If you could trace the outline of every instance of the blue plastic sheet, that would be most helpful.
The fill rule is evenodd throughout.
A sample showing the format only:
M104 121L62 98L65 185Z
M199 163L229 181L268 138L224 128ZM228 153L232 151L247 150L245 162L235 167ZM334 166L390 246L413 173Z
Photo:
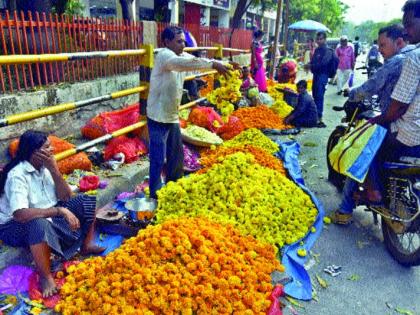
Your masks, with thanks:
M97 229L95 232L95 243L99 246L105 247L107 249L100 255L105 256L116 249L120 247L124 239L124 237L120 235L109 234L105 234L99 233ZM127 200L121 199L123 200L118 200L114 202L113 207L115 209L119 211L126 212L127 212L127 210L124 206L124 205Z
M308 257L301 257L297 255L297 250L300 248L304 248L308 252L310 251L318 237L319 237L323 227L323 219L325 212L321 203L311 191L305 187L298 158L300 151L300 146L296 141L287 142L275 141L280 145L280 150L276 155L283 160L284 166L287 169L290 176L300 188L306 192L311 198L318 211L317 217L313 225L316 229L315 233L310 232L302 239L284 248L282 259L282 263L285 267L288 275L294 279L285 286L285 293L294 298L304 300L312 300L312 288L310 276L304 267L305 262L307 261ZM304 245L299 245L302 240Z

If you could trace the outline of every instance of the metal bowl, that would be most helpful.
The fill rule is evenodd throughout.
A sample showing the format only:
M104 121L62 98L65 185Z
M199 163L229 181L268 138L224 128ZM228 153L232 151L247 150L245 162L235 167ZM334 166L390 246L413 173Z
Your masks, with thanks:
M136 198L130 200L125 203L125 207L128 211L130 219L135 222L137 221L150 220L153 218L155 209L157 208L157 201L152 198Z

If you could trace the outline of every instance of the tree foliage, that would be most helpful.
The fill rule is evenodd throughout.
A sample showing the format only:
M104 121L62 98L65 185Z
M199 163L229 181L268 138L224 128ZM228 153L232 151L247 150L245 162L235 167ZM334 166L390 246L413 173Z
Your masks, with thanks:
M342 33L348 35L350 39L356 37L354 36L359 36L361 41L365 41L371 43L375 39L377 39L379 29L388 25L399 23L401 23L401 19L395 19L385 22L376 22L369 20L357 25L351 22L347 22L342 29Z
M309 19L317 21L327 26L333 32L341 27L344 23L345 14L349 7L341 1L337 0L314 0L308 1L294 0L290 0L290 13L289 20L290 24L291 24L297 21Z

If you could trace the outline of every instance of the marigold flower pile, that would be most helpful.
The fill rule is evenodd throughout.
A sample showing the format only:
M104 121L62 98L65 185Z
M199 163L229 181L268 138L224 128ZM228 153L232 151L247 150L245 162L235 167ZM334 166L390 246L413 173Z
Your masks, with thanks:
M254 155L239 152L226 157L222 163L216 164L204 174L193 174L176 182L170 182L158 192L159 202L156 217L158 223L182 216L205 216L223 223L230 223L238 227L241 232L251 235L262 241L281 247L285 244L290 244L304 237L314 222L317 214L317 210L308 195L303 192L297 185L278 172L255 163Z
M246 128L257 128L262 129L266 128L277 129L283 129L290 128L291 126L284 124L284 120L278 115L268 107L264 105L253 107L241 108L232 113L233 115L239 118Z
M244 236L236 229L229 225L222 225L204 218L180 218L155 226L149 226L135 237L129 239L118 249L106 256L92 258L68 269L69 274L64 285L60 291L62 298L55 310L64 314L215 314L264 314L270 305L268 298L273 288L270 275L275 270L284 271L284 267L277 261L274 246L262 243L250 236Z
M249 153L253 155L255 159L255 162L265 167L275 170L284 175L286 174L286 172L281 161L268 153L268 152L260 148L256 147L252 145L244 145L246 146L234 147L228 148L220 146L214 149L209 149L205 151L201 152L200 164L205 167L196 172L200 174L207 172L214 164L222 162L226 156L239 152Z
M236 136L232 139L224 142L223 145L225 147L236 147L245 145L249 144L260 148L265 150L271 154L275 153L279 150L279 146L269 138L266 136L259 130L255 128L251 128L242 132Z
M210 92L207 96L207 100L214 105L219 109L223 117L227 117L234 111L234 107L233 103L235 103L241 99L242 95L240 91L240 87L242 83L240 76L240 71L236 70L234 71L229 71L227 77L221 76L219 77L220 87Z
M293 90L293 91L297 91L294 85L286 84L278 84L271 83L268 87L268 93L275 101L273 105L269 108L272 110L276 113L282 118L286 117L293 111L293 107L286 103L284 99L284 93L278 90L277 88L281 88L283 89L286 87Z

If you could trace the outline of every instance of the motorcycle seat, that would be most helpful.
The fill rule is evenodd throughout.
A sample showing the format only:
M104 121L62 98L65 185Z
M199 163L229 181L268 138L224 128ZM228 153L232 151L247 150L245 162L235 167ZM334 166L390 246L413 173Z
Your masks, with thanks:
M418 175L420 174L420 159L419 157L411 156L401 156L399 160L400 161L395 161L391 162L389 161L384 163L385 168L390 170L395 173Z

